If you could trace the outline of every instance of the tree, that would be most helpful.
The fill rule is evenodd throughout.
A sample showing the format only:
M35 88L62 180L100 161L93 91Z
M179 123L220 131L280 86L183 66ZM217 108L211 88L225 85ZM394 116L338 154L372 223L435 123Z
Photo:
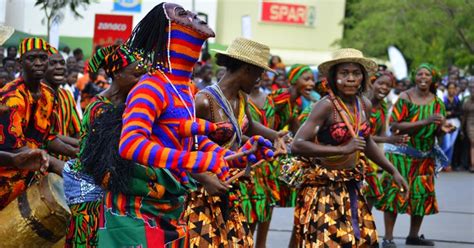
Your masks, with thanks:
M82 15L78 12L78 8L82 6L82 7L86 8L91 2L91 0L36 0L35 6L39 6L44 11L45 17L42 21L45 21L47 25L47 38L49 41L49 36L51 25L53 21L61 22L63 18L62 12L67 6L71 10L75 18L82 18Z
M344 38L339 42L342 47L352 47L362 50L366 55L375 57L386 58L386 50L388 46L395 45L403 52L409 65L416 66L422 62L429 62L441 68L454 64L465 68L473 74L474 70L474 1L468 0L379 0L375 1L369 0L350 0L347 4L348 11L344 23L345 27Z

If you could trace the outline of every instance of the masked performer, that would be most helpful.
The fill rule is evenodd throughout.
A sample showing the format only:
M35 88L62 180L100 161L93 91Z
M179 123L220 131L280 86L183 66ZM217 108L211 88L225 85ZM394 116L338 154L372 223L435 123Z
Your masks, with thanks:
M184 208L185 193L190 187L188 172L200 173L208 171L217 175L219 179L226 180L228 173L228 165L223 157L233 153L220 147L202 135L185 136L180 132L189 128L181 124L189 122L200 122L196 119L194 99L191 88L191 76L193 67L199 57L202 45L207 38L214 36L214 32L193 13L176 4L162 2L150 11L135 28L128 42L131 48L142 52L149 71L131 91L127 99L126 107L123 117L123 125L120 143L120 155L124 158L137 162L155 171L159 168L164 168L167 176L166 180L152 173L147 180L151 182L150 186L158 192L156 202L150 202L151 208L140 207L141 196L122 194L117 198L106 199L105 224L104 235L100 235L100 243L111 247L148 245L161 247L167 244L188 246L182 242L186 234L186 225L178 220ZM140 214L138 220L129 215Z

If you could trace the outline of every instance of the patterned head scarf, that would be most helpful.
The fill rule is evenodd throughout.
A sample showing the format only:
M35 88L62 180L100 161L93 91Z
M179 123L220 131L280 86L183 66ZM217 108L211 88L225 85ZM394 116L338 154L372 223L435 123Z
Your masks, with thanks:
M290 69L288 73L288 79L290 83L292 85L296 83L296 82L301 76L304 72L308 71L312 72L311 68L308 66L307 65L295 64Z
M41 38L33 37L29 37L31 38L27 38L23 39L19 46L19 54L21 58L26 52L37 49L42 50L48 53L48 54L52 54L51 51L51 47L48 42ZM54 47L53 49L57 52L57 51Z
M137 61L140 61L142 58L139 53L131 51L127 46L123 45L111 45L113 46L104 47L98 50L94 55L89 61L88 67L89 71L96 72L101 68L103 68L108 76L112 76L114 72L118 71Z
M412 71L411 76L411 80L414 85L415 81L415 80L417 72L422 69L426 69L431 73L432 79L432 83L435 84L439 82L441 78L440 72L439 71L434 65L427 63L422 63L422 64L418 66L415 70Z
M375 83L376 80L384 76L387 76L390 80L392 83L392 88L396 81L393 75L390 71L386 70L383 71L377 71L371 78L371 82L372 84Z

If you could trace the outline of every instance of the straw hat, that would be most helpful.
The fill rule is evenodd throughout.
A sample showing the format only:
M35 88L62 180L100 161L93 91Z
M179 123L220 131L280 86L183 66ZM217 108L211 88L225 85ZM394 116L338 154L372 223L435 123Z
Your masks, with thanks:
M0 46L4 44L11 36L14 32L14 28L9 26L1 25L0 26Z
M364 67L368 74L374 73L377 69L377 63L372 60L364 57L362 52L356 49L350 48L345 48L334 51L332 55L332 60L327 61L319 65L318 68L319 72L323 75L328 76L329 70L334 65L342 63L357 63Z
M248 39L242 38L236 38L228 48L224 51L213 49L211 49L217 53L222 54L233 58L259 67L271 72L276 73L274 70L269 67L267 63L270 56L270 51L269 47L265 45Z

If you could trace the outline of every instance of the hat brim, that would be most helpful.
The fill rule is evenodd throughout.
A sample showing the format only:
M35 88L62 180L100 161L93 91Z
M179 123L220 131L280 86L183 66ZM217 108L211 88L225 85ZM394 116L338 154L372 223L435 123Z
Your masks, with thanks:
M318 71L323 75L327 77L330 69L333 66L342 63L357 63L361 65L367 72L369 74L375 73L377 69L377 63L371 59L358 57L346 57L348 58L343 58L327 61L323 63L318 66Z
M263 69L267 71L269 71L275 74L279 74L274 70L270 68L270 67L265 64L258 63L246 57L228 53L229 52L225 51L214 49L210 49L213 51L219 54L225 55L243 62L254 65Z

